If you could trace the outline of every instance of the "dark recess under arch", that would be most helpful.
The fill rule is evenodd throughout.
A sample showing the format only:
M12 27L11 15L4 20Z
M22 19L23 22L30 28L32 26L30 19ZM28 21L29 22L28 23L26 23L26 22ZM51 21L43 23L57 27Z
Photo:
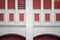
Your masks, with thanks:
M15 34L5 34L7 35L0 36L0 40L25 40L27 39L23 36Z
M60 40L60 36L59 36L52 34L42 34L44 35L39 35L33 38L33 40Z

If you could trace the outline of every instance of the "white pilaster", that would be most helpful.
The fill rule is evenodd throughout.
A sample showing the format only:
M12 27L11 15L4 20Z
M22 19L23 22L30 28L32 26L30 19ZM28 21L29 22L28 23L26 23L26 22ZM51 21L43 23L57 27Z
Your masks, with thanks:
M41 15L40 13L41 17L40 15L41 19L40 17L41 21L40 20L41 24L44 22L44 14L43 10L44 12L43 7L43 0L41 0Z
M33 7L32 3L33 5L33 0L26 0L26 40L33 40L33 8L32 5Z
M19 18L18 14L19 15L17 11L18 11L18 0L15 0L15 12L16 10L15 17L16 26Z
M52 8L51 19L52 24L54 24L55 20L55 16L54 9L54 0L52 0Z
M8 21L8 0L5 0L5 18L6 26L8 23L7 24Z

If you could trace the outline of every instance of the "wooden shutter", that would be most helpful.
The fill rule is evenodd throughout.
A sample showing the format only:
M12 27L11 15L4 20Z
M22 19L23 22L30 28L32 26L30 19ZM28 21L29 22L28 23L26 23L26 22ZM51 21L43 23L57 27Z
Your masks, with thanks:
M25 0L18 0L18 9L25 9Z

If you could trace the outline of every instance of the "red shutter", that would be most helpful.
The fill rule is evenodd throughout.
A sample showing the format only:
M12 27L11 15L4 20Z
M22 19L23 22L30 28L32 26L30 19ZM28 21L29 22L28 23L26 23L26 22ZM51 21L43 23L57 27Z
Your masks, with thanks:
M25 0L18 0L18 9L25 9Z
M45 14L45 21L50 21L50 14Z
M51 9L51 0L44 0L44 9Z
M54 8L56 9L60 9L60 0L54 0Z
M35 21L39 21L39 14L35 14Z
M56 15L56 21L60 21L60 13L59 13L57 14Z
M33 9L40 9L41 7L41 0L33 0Z
M0 0L0 9L5 9L5 0Z
M4 14L1 13L0 16L0 21L4 21Z
M15 14L11 13L9 15L9 21L14 21L14 15Z
M24 21L24 14L22 12L20 15L20 21Z
M8 0L8 9L15 9L15 0Z

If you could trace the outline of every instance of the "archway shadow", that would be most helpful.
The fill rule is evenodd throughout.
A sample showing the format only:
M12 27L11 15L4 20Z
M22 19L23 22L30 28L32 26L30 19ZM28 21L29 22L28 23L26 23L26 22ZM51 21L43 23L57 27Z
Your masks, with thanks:
M0 36L0 40L25 40L27 39L23 36L15 34L5 34L7 35Z
M52 34L41 34L43 35L39 35L33 38L33 40L60 40L60 36L59 36Z

